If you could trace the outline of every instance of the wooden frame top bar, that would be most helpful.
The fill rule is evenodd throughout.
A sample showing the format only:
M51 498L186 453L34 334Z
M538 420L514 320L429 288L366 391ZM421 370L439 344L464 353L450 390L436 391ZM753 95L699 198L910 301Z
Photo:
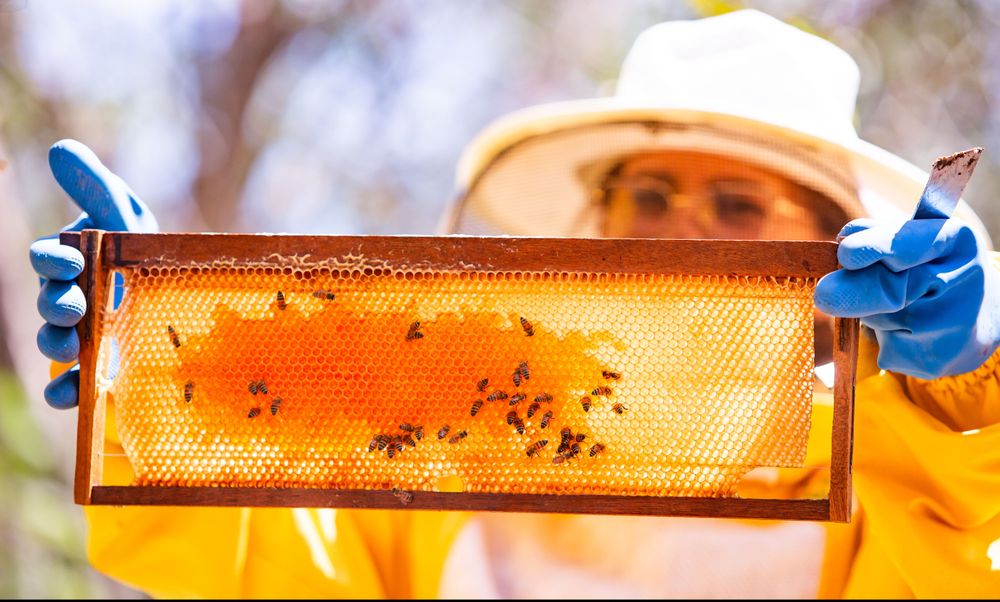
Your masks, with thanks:
M370 257L396 265L425 265L441 270L498 270L703 275L725 275L818 278L837 269L836 243L824 241L749 241L727 240L529 238L448 236L319 236L224 234L157 234L105 233L102 255L109 266L165 265L224 261L231 266L263 262L280 265L284 260L312 262L348 257L361 260ZM79 233L62 233L61 241L79 247Z

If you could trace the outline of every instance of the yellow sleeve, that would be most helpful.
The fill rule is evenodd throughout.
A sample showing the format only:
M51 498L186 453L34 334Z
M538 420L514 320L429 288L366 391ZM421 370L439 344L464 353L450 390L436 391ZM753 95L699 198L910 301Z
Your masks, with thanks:
M915 404L953 430L966 431L1000 423L1000 369L1000 350L978 369L964 374L932 380L925 380L909 376L901 377L906 393ZM991 258L995 267L1000 269L1000 254L994 253Z
M860 539L842 552L853 555L850 572L841 595L848 597L1000 597L1000 425L987 419L995 415L1000 396L996 381L997 357L975 373L920 383L880 371L859 379L856 391L854 457L854 488L860 508ZM962 431L955 426L977 424L977 429Z
M945 377L929 381L907 376L902 379L905 390L913 403L951 429L957 431L967 431L1000 423L1000 363L1000 352L997 352L979 368L971 372L951 377Z
M331 509L87 506L87 552L92 565L104 574L158 598L432 598L438 594L440 576L451 544L467 517L467 513L450 512ZM108 402L103 484L130 485L134 474L119 442L114 421L113 400Z

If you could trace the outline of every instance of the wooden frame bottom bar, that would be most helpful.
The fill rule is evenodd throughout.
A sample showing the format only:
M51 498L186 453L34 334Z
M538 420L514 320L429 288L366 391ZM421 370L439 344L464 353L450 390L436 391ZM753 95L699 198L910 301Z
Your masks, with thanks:
M759 518L806 520L830 520L829 499L781 499L583 495L467 493L427 492L416 491L406 508L464 511L535 512L561 513L572 507L585 508L588 514L645 515L664 515L694 517L712 517ZM245 507L323 507L397 509L404 506L391 491L350 490L295 488L208 487L112 486L95 486L92 490L92 503L114 505L228 506Z

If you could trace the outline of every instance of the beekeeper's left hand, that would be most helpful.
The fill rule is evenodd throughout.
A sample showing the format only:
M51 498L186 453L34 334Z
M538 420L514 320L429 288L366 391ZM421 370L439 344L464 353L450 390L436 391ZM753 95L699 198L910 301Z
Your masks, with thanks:
M104 166L94 152L78 141L67 139L55 143L49 150L49 161L53 176L74 202L84 211L77 220L65 227L62 231L75 231L91 228L113 231L158 232L158 223L150 210L121 178ZM36 307L45 321L38 333L37 344L43 355L57 361L67 363L76 361L81 346L74 326L83 318L87 309L85 297L75 280L84 268L84 257L76 248L61 244L57 234L34 241L29 250L30 263L43 282ZM77 365L51 381L44 391L45 400L53 407L61 409L75 407L78 403L79 369ZM115 307L121 300L121 288L115 286ZM113 344L110 372L115 370L115 348Z
M990 261L988 252L970 227L955 219L920 219L894 225L867 219L849 222L841 231L838 258L842 268L821 278L815 291L815 302L819 309L834 316L860 318L862 323L874 330L880 347L878 362L879 368L926 379L969 372L981 366L1000 345L1000 275Z

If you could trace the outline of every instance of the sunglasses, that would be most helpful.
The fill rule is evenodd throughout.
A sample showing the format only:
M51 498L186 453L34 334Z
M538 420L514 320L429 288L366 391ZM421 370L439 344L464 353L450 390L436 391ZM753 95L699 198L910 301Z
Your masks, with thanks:
M681 220L693 220L706 238L736 238L745 239L784 238L782 232L801 226L804 220L810 220L812 213L808 208L787 198L787 193L776 188L773 182L742 177L724 177L699 181L693 189L679 191L668 175L659 173L655 175L641 174L609 177L592 197L603 205L607 230L618 235L634 236L637 231L668 231Z

